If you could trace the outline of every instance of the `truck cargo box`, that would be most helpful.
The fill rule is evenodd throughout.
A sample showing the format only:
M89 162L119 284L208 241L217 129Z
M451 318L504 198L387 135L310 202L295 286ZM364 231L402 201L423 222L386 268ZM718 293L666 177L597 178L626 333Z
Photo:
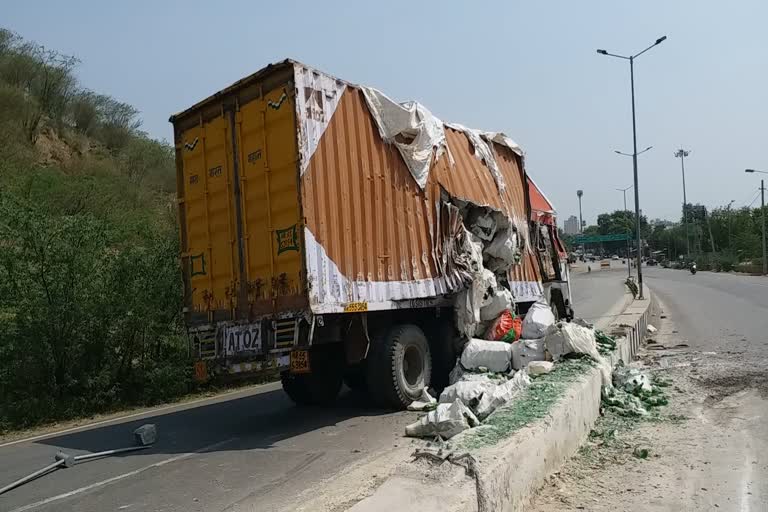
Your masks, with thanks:
M482 206L506 216L522 239L522 258L508 269L509 285L517 302L534 301L544 294L537 256L531 247L529 191L520 148L506 136L443 123L422 106L413 102L398 106L378 91L346 82L290 59L267 67L170 118L174 128L186 319L198 336L200 357L238 357L261 353L283 353L299 342L301 326L314 316L429 306L463 288L446 259L450 247L447 202ZM386 132L399 122L412 127L396 134Z

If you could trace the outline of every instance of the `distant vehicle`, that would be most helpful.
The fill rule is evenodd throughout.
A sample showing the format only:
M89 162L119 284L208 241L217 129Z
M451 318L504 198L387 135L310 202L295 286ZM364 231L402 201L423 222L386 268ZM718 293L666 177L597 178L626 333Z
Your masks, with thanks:
M614 254L611 259L614 260L619 260L619 256Z
M655 266L658 264L657 260L653 259L649 259L648 261L647 259L647 265L650 266Z

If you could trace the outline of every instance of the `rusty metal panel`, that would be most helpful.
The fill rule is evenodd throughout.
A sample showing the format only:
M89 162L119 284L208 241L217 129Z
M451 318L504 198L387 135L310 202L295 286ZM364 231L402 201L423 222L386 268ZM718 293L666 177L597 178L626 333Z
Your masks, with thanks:
M508 185L501 195L487 166L474 155L470 142L462 132L446 128L446 138L451 157L444 156L434 162L424 191L420 190L395 147L382 141L361 92L352 86L346 88L301 180L302 203L305 221L305 238L310 304L314 312L342 311L348 308L385 309L393 307L392 301L430 297L451 291L437 264L437 212L441 186L452 196L502 211L511 217L528 242L527 185L519 157L506 147L495 144L499 169ZM511 276L518 296L527 300L541 293L540 280L533 256L528 249L522 263L514 267Z
M392 301L436 296L448 292L443 279L439 277L433 250L433 228L438 190L434 182L422 193L396 149L382 141L365 104L361 91L347 87L301 179L302 204L305 220L305 238L310 304L314 312L333 311L362 307L353 304L364 303L366 309L393 308Z

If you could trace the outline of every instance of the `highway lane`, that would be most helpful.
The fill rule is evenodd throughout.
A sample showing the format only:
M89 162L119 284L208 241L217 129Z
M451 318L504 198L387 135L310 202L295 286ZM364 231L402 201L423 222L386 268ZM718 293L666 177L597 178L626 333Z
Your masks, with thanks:
M100 512L110 510L216 511L233 510L269 510L291 502L299 492L329 477L351 464L405 442L402 435L405 426L419 417L416 413L383 411L370 407L363 396L345 392L335 408L295 408L277 384L269 384L227 395L103 424L94 427L0 447L0 486L50 463L56 450L64 450L74 455L131 445L133 428L151 421L159 427L159 442L149 450L95 461L59 471L0 496L0 511L20 512L24 510ZM577 314L591 321L605 322L610 320L627 299L621 271L604 271L573 275L573 294Z

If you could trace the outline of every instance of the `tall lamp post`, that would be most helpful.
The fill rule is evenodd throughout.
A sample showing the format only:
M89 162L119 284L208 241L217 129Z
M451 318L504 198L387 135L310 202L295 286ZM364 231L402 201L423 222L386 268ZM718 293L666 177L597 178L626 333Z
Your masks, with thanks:
M639 292L638 297L643 300L643 283L641 266L642 262L641 247L641 232L639 194L638 180L637 157L637 143L634 84L634 60L641 55L664 41L667 36L662 36L656 40L653 44L635 55L626 56L610 53L603 49L596 50L599 54L613 57L629 61L630 67L631 90L632 112L633 144L633 171L634 185L636 224L637 262L638 286Z
M623 188L616 188L615 190L622 192L623 194L624 211L629 211L627 210L626 195L626 191L632 188L634 186L630 185L629 187Z
M762 271L763 275L768 275L768 251L766 243L766 222L765 199L765 187L764 180L761 178L761 202L762 224ZM750 173L757 173L768 174L768 172L751 169L745 169L745 172Z
M629 239L627 239L626 244L626 257L627 263L628 277L631 277L630 250ZM623 188L616 188L616 190L623 193L624 207L624 212L627 212L626 195L626 191L632 188L634 186L630 185L629 187Z
M683 188L683 221L686 233L686 238L687 256L690 256L690 242L688 220L688 215L686 191L684 161L685 157L690 156L690 150L686 150L681 148L673 155L676 157L681 159L682 182Z
M577 190L577 195L579 202L579 233L583 233L582 207L582 202L583 190Z
M727 206L727 212L728 234L728 247L729 251L733 254L732 241L732 220L731 222L732 216L732 206L735 201L731 199Z

